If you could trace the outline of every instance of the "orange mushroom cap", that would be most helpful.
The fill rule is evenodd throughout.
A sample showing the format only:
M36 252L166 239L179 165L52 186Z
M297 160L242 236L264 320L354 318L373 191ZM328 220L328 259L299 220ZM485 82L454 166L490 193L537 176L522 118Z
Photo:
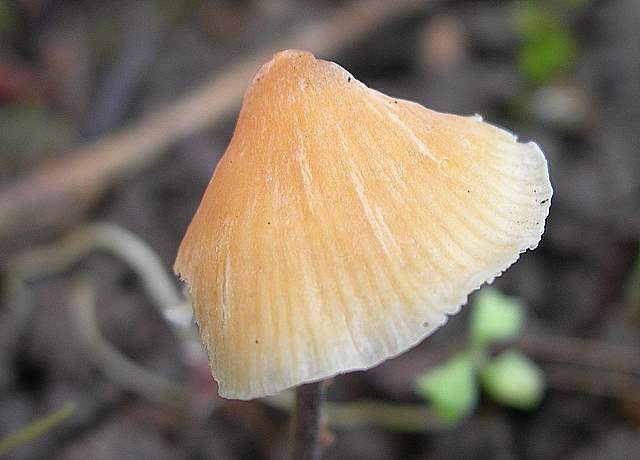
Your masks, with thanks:
M348 371L369 368L416 345L445 322L448 314L456 313L472 291L495 278L518 259L520 253L536 247L542 235L552 195L546 160L535 142L519 143L513 134L482 121L479 116L465 117L435 112L413 102L391 98L362 84L337 64L317 59L309 52L291 50L280 52L260 69L246 93L233 138L218 165L180 247L174 269L188 284L199 326L222 397L250 399Z

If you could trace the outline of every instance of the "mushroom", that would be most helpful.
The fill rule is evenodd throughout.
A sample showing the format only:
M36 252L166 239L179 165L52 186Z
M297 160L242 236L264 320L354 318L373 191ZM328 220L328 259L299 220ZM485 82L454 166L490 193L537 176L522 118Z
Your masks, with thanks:
M306 51L289 50L278 53L259 70L245 94L234 135L212 178L180 246L174 268L190 290L202 339L208 350L211 368L223 398L252 399L345 372L370 368L413 347L438 328L466 302L468 295L512 265L523 251L536 248L543 232L552 193L545 156L534 142L520 143L512 133L482 121L481 116L466 117L432 111L414 102L392 98L365 86L339 65L316 58Z

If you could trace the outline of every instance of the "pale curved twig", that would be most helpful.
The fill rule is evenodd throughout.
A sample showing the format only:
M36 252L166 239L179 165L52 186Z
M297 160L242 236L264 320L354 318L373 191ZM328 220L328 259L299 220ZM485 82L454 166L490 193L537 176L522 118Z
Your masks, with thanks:
M14 258L7 267L10 275L16 283L36 280L68 269L93 252L104 251L117 257L133 269L140 279L147 294L178 337L183 348L183 358L190 362L200 358L202 352L192 325L191 305L183 297L157 254L144 242L134 234L116 225L105 223L96 223L81 227L71 232L58 242L30 250ZM22 312L19 317L23 318L28 313Z
M95 293L88 279L81 279L75 287L70 304L72 311L70 317L74 326L76 335L80 338L84 349L90 358L106 376L121 387L153 401L178 405L182 405L191 399L192 393L188 387L161 376L135 363L120 352L103 337L99 329L95 313Z

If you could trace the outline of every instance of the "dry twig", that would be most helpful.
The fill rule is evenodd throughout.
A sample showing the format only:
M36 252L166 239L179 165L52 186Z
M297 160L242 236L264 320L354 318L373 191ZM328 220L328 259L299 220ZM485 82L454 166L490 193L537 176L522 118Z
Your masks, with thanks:
M560 362L611 371L619 373L640 375L640 351L633 347L594 340L582 339L573 337L545 335L535 335L527 334L518 339L514 344L518 348L540 360Z
M139 170L162 155L172 143L212 125L238 106L244 90L256 69L277 50L292 47L306 49L323 56L335 54L339 49L363 37L383 23L415 11L423 4L419 0L381 1L362 0L338 9L330 18L310 23L287 39L280 39L230 65L181 99L144 117L129 127L84 146L53 163L47 165L0 192L0 238L23 231L63 226L77 218L105 192L116 180Z

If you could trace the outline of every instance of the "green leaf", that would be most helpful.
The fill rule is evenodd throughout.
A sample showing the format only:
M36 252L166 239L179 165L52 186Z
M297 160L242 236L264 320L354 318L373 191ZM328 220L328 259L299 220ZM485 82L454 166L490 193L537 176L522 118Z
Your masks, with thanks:
M557 76L569 70L573 65L575 61L576 49L576 45L572 37L564 31L558 30L548 32L545 36L525 42L520 50L518 59L521 72L529 79L538 83L545 83Z
M508 350L503 352L484 366L481 372L481 380L485 390L492 399L505 406L523 410L531 410L537 407L543 395L545 386L543 373L536 364L525 355L515 350Z
M522 74L528 79L538 84L546 83L570 69L575 62L578 46L567 21L561 13L563 9L560 4L556 4L557 9L551 8L539 1L517 1L515 11L515 25L521 38L521 44L518 54L518 63Z
M508 340L516 336L521 329L524 318L524 309L519 301L515 298L506 296L496 289L490 288L485 288L479 294L471 313L470 333L471 337L471 342L474 347L485 347L491 343Z
M444 423L451 424L458 422L473 411L476 405L478 392L473 361L468 353L462 353L418 377L416 381L416 388L419 395L431 402L437 415Z

